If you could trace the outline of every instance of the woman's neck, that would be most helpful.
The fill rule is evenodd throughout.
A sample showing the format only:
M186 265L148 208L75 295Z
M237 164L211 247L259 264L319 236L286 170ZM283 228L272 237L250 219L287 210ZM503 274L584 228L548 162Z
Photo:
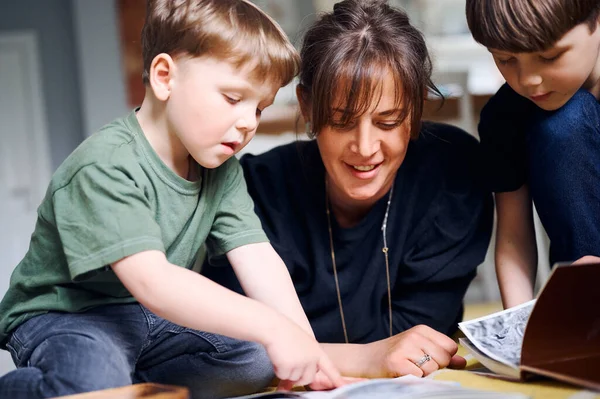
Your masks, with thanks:
M338 224L343 228L350 228L355 226L363 219L376 203L378 201L389 191L389 187L372 197L364 200L354 200L348 197L332 183L330 179L326 176L327 182L327 189L328 199L331 204L331 210Z

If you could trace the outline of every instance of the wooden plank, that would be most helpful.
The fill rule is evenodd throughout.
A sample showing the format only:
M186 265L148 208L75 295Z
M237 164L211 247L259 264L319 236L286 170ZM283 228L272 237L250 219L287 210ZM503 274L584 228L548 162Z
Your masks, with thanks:
M60 397L60 399L190 399L188 388L182 387L149 383L144 383L124 387L92 392L81 394L65 396Z

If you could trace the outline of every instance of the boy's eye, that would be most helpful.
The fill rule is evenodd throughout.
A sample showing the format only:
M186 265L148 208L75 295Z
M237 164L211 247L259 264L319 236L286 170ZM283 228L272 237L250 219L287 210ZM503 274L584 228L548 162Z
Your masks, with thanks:
M262 115L262 110L258 108L256 110L256 116L259 117Z
M236 104L240 102L240 99L237 99L224 94L225 95L223 95L227 102L229 102L231 104Z
M498 63L502 65L506 65L510 63L516 59L514 57L510 57L508 58L503 58L505 59L497 58L496 58Z
M541 60L546 63L550 63L560 58L563 53L561 53L554 56L548 57L550 56L540 56Z

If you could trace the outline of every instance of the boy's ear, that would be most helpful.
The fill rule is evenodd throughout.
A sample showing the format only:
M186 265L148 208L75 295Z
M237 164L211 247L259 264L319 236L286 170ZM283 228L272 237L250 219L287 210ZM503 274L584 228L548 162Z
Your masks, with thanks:
M156 98L161 101L165 101L170 97L172 81L176 66L171 56L165 53L161 53L155 56L151 64L149 74L149 83Z
M311 107L307 98L308 96L306 92L306 88L303 85L299 84L296 87L296 94L302 116L305 122L310 122L310 109Z

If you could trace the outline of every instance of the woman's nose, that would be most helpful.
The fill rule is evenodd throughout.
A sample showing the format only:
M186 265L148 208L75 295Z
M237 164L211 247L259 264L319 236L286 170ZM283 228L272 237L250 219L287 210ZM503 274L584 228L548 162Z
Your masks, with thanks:
M352 150L360 155L365 158L372 156L378 149L378 141L375 136L373 130L370 125L364 123L358 125L356 130L354 143L351 148Z

